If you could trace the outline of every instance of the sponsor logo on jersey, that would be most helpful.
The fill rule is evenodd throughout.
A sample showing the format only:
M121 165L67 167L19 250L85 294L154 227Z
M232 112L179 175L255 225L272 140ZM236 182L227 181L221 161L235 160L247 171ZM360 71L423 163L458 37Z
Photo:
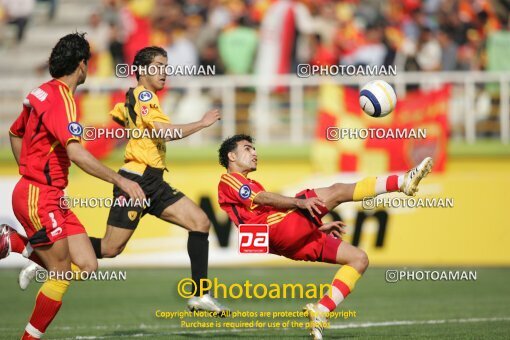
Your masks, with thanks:
M149 108L146 106L142 106L141 109L141 113L144 117L145 116L149 113Z
M143 102L146 102L152 99L152 93L148 91L142 91L139 95L139 100Z
M267 224L240 224L238 230L238 247L239 253L269 253L269 228Z
M75 122L70 122L68 125L68 131L74 136L81 136L83 132L83 128L79 123Z
M251 190L249 186L245 184L244 186L243 184L239 190L239 194L242 199L246 199L250 197L251 195Z

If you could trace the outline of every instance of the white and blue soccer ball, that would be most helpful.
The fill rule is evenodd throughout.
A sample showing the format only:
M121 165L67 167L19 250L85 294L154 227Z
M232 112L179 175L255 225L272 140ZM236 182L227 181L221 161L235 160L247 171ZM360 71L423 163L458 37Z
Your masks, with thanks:
M359 102L363 111L370 116L375 117L383 117L392 112L395 107L397 101L396 94L392 86L382 80L373 80L364 85L361 90L359 96Z

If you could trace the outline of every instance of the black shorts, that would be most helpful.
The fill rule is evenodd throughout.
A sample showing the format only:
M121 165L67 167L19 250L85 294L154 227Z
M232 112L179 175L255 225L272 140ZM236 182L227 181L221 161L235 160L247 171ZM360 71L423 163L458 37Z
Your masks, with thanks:
M128 206L113 205L110 210L107 224L116 227L135 230L142 216L148 213L157 217L160 217L162 213L166 208L185 196L182 192L172 187L162 179L164 170L155 168L147 167L142 176L122 170L118 171L120 175L126 178L136 182L140 185L145 194L147 199L150 200L150 206L144 207L134 205ZM127 197L126 193L116 186L114 186L113 194L115 202L121 196Z

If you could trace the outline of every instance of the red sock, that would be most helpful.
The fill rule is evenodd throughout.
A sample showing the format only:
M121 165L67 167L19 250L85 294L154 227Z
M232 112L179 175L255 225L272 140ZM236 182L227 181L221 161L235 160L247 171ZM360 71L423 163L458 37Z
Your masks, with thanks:
M319 304L325 307L330 312L334 310L338 305L340 303L351 293L350 288L343 282L335 278L332 285L332 291L331 296L325 295L319 302ZM325 312L327 310L320 310Z
M62 305L62 301L56 301L46 296L40 291L37 296L36 301L35 307L29 322L26 327L24 335L22 339L41 338L48 326L54 318ZM32 337L25 337L25 333L26 334Z
M375 193L377 195L379 195L385 193L398 191L403 182L404 176L392 175L388 176L379 176L376 178Z
M28 243L28 239L27 239L16 232L11 232L9 236L10 237L11 249L14 252L21 254L26 257L27 257L28 253L27 254L28 250L26 247Z
M337 272L334 277L333 282L329 289L327 294L320 300L317 306L319 312L324 313L333 311L351 292L361 275L356 269L348 265L343 265Z

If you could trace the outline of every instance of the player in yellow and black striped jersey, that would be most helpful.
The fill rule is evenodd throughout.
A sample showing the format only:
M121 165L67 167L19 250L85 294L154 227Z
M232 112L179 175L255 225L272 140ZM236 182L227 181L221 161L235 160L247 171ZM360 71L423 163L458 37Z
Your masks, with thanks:
M164 181L163 174L166 169L166 142L172 140L172 133L149 137L171 136L165 139L144 137L129 140L125 153L125 163L120 170L119 174L140 184L150 202L150 207L111 207L106 233L102 239L90 238L98 258L107 257L114 257L122 252L143 215L147 213L187 229L189 233L187 248L191 262L192 279L198 284L200 280L207 278L208 260L208 237L210 222L204 212L192 201L179 191ZM220 119L219 110L212 110L205 113L201 120L187 124L173 125L167 116L162 112L156 92L164 88L166 77L164 73L153 75L136 73L138 85L128 90L125 103L118 103L110 114L115 121L128 129L138 129L143 131L164 132L180 131L183 138L210 126ZM163 71L167 63L166 51L159 47L148 47L139 51L135 57L134 64L140 68L154 65ZM203 297L195 296L188 301L188 308L213 311L222 311L226 309L206 293ZM114 198L127 197L126 193L114 186Z
M131 138L128 142L125 152L125 162L119 173L125 177L134 180L138 180L151 203L149 207L123 207L115 206L111 208L108 220L108 226L135 230L142 216L147 213L160 217L166 208L176 202L184 196L181 192L173 188L163 180L163 173L166 168L166 140L161 138ZM158 99L155 93L148 89L140 83L138 86L127 91L125 103L118 103L110 113L113 119L127 129L145 131L158 130L155 125L159 123L170 124L169 118L161 111ZM115 187L114 192L115 199L125 194ZM130 232L118 231L127 237ZM119 239L115 238L118 243L126 238ZM108 253L104 256L114 255ZM153 134L158 137L163 135Z
M155 124L160 123L170 124L169 118L161 111L159 101L157 95L153 92L147 89L141 83L138 86L129 90L126 94L126 103L117 103L114 108L110 113L112 119L124 127L132 130L137 129L141 130L150 129L156 129ZM128 143L125 152L125 163L122 169L126 171L140 175L144 173L146 167L150 167L158 169L166 169L166 163L165 159L166 151L166 140L160 139L138 138L131 138Z

